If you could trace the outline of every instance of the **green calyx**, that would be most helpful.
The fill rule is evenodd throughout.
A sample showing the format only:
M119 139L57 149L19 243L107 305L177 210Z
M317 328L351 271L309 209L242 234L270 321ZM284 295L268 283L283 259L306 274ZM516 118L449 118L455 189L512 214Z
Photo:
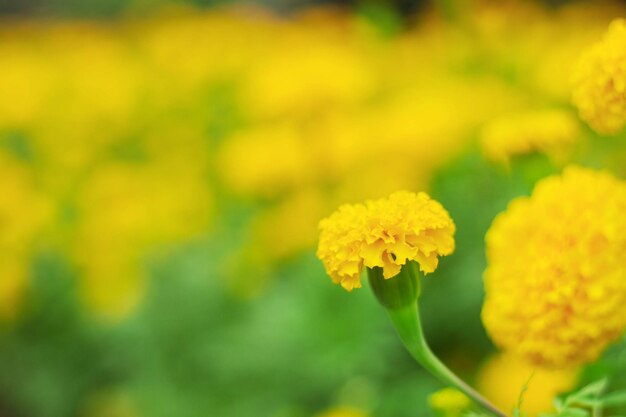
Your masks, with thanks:
M379 302L387 309L392 310L397 310L412 305L416 302L420 292L419 273L419 269L418 264L414 261L409 261L402 267L400 272L395 276L386 280L383 275L383 269L379 267L367 268L368 277L371 288Z

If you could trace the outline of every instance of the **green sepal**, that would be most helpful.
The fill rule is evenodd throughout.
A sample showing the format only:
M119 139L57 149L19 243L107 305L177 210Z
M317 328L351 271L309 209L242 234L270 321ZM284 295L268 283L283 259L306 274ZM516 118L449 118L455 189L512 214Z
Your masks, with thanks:
M402 267L400 272L395 276L386 280L383 275L383 269L379 267L367 268L368 277L371 288L379 302L386 308L392 310L400 309L407 306L414 304L419 296L420 291L419 274L419 269L418 264L414 261L409 261Z

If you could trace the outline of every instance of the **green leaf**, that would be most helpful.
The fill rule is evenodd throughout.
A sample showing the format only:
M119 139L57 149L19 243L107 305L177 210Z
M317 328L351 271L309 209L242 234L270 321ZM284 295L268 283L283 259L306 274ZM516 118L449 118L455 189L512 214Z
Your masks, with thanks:
M576 397L581 397L585 398L592 397L596 398L600 396L608 386L608 378L604 378L600 380L592 383L584 387L575 393L571 394L569 398Z
M553 399L553 404L556 410L559 412L565 407L565 403L563 398L559 396L558 396Z
M559 417L590 417L591 415L590 411L588 410L576 408L565 408L559 415Z
M617 406L626 405L626 389L621 391L616 391L606 395L601 401L601 402L604 407L612 407Z

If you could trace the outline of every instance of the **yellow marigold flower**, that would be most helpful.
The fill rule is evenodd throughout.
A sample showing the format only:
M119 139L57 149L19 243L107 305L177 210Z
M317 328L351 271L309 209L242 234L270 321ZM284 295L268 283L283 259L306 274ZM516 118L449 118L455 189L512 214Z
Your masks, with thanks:
M471 400L464 394L457 389L448 387L435 392L428 397L428 402L431 408L440 414L446 416L460 416L462 412L471 406Z
M578 139L579 130L578 123L569 112L553 109L512 115L499 118L486 125L481 133L481 146L486 157L495 161L508 162L509 157L537 152L543 152L555 157Z
M329 217L320 222L320 237L317 255L323 262L327 272L336 284L340 284L348 291L361 286L360 277L363 266L370 268L379 267L383 269L384 278L389 279L398 274L402 266L411 260L417 261L422 272L426 274L434 271L438 264L438 256L451 254L454 249L454 238L455 226L448 213L442 205L424 193L414 193L401 191L392 194L387 198L369 201L364 204L344 205Z
M538 368L509 353L492 356L479 371L477 378L477 387L479 391L504 411L511 411L518 405L520 394L522 394L521 410L523 415L533 416L554 411L553 400L555 396L573 388L576 383L577 373L576 369L548 369ZM527 389L522 393L524 385Z
M296 124L273 124L255 128L235 134L224 143L217 154L217 165L219 174L229 191L245 197L274 197L308 183L312 182L315 170L308 146L300 129Z
M516 353L539 365L558 367L579 364L594 360L608 344L622 334L626 325L626 266L624 259L626 248L626 183L605 172L599 172L578 167L570 167L560 176L552 176L538 183L530 198L522 197L511 202L507 210L496 218L486 236L488 266L484 275L486 296L482 317L489 334L498 346Z
M80 414L86 417L139 417L141 414L136 403L136 400L131 396L130 392L109 389L98 392L90 396L86 399L85 404L82 408Z
M359 409L351 407L336 407L338 408L333 408L323 412L317 415L316 417L367 417L368 413Z
M582 55L574 69L572 77L573 86L572 99L579 111L580 117L588 123L593 129L602 134L613 134L619 132L626 123L626 19L617 19L612 22L603 40L595 44Z

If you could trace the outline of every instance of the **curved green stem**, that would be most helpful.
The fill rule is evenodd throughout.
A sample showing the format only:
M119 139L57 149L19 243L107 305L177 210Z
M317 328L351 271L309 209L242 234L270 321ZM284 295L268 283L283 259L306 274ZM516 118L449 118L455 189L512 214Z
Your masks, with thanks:
M407 349L416 360L420 364L443 383L448 384L463 392L486 410L498 417L507 417L507 415L493 405L486 399L447 368L432 352L426 342L423 332L417 306L417 301L404 307L396 309L387 309L387 310L402 341Z

